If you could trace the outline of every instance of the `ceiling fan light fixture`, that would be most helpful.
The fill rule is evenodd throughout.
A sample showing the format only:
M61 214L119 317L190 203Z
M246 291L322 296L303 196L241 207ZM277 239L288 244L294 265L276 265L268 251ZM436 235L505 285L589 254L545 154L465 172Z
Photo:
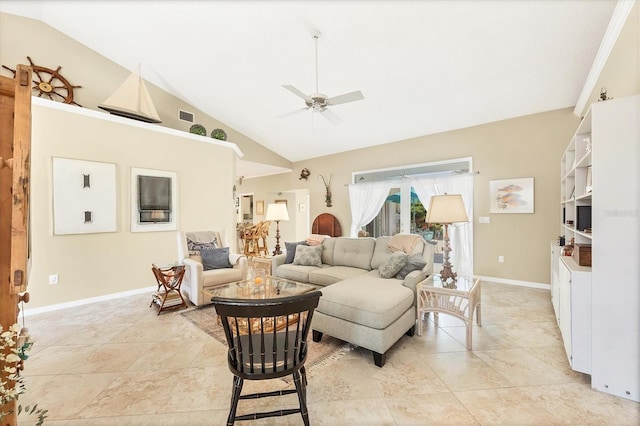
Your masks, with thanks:
M317 44L320 34L318 31L312 35L315 42L315 60L316 82L316 93L308 95L290 84L281 86L304 100L306 107L296 111L279 116L282 117L287 117L301 111L310 109L314 112L322 113L321 115L333 124L339 124L342 120L327 107L352 102L365 99L361 91L357 91L351 92L329 98L326 94L319 93L318 86L318 51Z

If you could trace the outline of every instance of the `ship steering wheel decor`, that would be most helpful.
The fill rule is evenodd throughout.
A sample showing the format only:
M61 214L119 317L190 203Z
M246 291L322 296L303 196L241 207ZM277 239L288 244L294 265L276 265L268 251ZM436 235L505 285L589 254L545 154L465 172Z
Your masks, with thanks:
M59 72L62 66L59 66L54 70L41 66L35 65L29 56L27 56L32 71L32 77L34 85L32 89L36 92L38 97L47 97L52 100L57 100L67 104L81 105L74 101L74 94L73 89L83 87L73 85L64 77ZM16 71L2 64L2 67L12 72L15 78Z

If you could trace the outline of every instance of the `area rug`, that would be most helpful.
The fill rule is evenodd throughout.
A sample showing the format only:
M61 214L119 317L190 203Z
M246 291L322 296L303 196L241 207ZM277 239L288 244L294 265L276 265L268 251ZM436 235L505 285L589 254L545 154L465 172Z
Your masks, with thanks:
M309 354L305 366L308 377L312 377L316 373L343 356L354 348L351 344L330 336L324 335L320 342L314 342L311 338L311 332L309 338ZM181 313L182 316L218 341L226 346L226 340L222 326L218 324L215 308L211 305L194 307ZM285 382L290 382L289 378L285 378Z

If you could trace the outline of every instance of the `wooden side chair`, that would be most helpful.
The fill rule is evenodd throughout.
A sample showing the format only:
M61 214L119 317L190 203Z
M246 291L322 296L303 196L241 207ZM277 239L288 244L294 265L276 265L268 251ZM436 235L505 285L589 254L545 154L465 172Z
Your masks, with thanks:
M216 311L220 317L224 329L228 347L228 367L234 375L230 410L226 425L233 425L236 420L246 420L288 415L300 413L305 425L310 425L306 401L306 390L307 380L304 366L308 355L308 338L313 314L321 295L321 291L314 291L306 294L272 299L233 299L214 297L212 301ZM236 414L239 400L285 395L297 392L299 408L278 410L240 415ZM295 389L241 395L244 380L263 380L284 377L292 374L295 385Z
M254 256L258 256L258 248L256 243L257 225L254 225L244 231L244 255L248 257Z
M155 302L158 307L158 315L164 310L184 307L188 306L181 293L181 286L185 272L185 265L180 265L164 268L159 267L152 263L152 271L157 282L158 288L157 292L153 294L150 308Z
M258 254L259 256L262 252L266 257L269 252L268 248L267 239L269 232L271 221L261 221L258 227L256 238L256 242Z

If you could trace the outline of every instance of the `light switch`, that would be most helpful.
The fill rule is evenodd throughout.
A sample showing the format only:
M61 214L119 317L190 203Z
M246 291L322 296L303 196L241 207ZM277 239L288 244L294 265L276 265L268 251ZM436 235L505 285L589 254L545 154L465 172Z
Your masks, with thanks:
M479 223L490 223L490 217L479 217Z

